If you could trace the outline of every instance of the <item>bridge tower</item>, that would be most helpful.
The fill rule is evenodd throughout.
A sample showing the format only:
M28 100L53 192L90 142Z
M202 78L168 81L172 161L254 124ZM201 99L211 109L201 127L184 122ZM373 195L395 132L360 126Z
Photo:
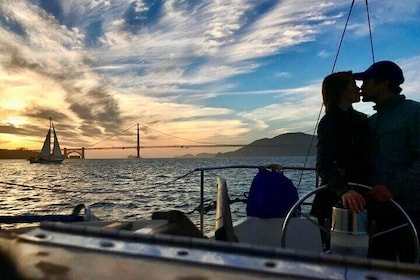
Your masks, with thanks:
M137 122L137 158L140 158L140 132L139 125Z
M65 158L69 158L69 155L73 153L75 153L79 155L81 159L85 159L85 148L83 147L79 149L72 148L72 149L63 148L64 152L64 156Z

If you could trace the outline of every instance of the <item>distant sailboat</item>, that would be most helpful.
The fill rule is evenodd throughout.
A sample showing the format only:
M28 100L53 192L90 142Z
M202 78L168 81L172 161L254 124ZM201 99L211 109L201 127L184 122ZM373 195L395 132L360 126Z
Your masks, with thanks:
M30 163L39 163L43 164L54 163L61 163L64 159L64 157L61 151L57 136L55 130L54 126L50 117L50 127L47 134L42 148L40 153L39 158L31 158L29 159ZM53 145L52 154L51 152L51 131L53 134Z

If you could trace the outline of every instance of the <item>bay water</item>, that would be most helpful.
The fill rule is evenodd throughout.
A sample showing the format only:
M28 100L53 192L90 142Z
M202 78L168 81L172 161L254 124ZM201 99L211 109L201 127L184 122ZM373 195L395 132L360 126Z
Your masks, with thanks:
M70 214L76 204L82 203L89 207L94 215L103 220L123 220L150 219L154 211L178 210L188 213L188 217L199 227L199 211L194 211L200 204L200 173L197 168L232 166L265 166L269 164L293 167L315 167L315 157L250 157L248 158L204 158L132 159L68 159L58 165L49 165L31 164L25 160L0 160L0 212L0 216L62 214ZM224 177L227 182L230 199L243 199L251 184L253 178L258 172L258 168L212 169L204 172L204 186L205 200L209 203L216 198L216 176ZM293 181L301 196L315 187L315 171L284 170L284 174ZM244 203L233 203L232 208L232 219L236 220L246 215ZM205 217L205 228L210 231L214 226L214 211L210 211ZM2 228L11 226L2 224Z

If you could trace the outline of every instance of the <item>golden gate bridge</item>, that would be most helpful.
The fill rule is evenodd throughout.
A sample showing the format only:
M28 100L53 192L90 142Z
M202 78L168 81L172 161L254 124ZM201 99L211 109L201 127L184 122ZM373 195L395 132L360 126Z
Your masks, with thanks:
M175 145L140 145L140 126L141 125L137 124L137 144L130 146L122 146L100 147L92 147L95 145L109 139L113 137L113 136L106 139L90 146L86 147L63 148L63 151L65 158L69 158L73 154L77 154L77 157L83 159L85 158L85 151L90 150L115 150L136 149L137 151L136 158L140 158L140 149L165 148L203 148L226 147L239 147L246 146L243 144L215 144L205 143L185 145L181 144Z

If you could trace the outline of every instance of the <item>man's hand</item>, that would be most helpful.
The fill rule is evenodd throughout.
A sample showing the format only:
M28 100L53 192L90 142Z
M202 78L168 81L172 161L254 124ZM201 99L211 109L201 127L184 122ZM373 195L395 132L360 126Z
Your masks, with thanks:
M366 202L363 196L356 191L354 190L350 190L345 193L341 197L344 208L346 208L350 209L354 212L358 213L365 209Z
M393 195L386 185L385 185L377 184L379 185L375 185L368 193L371 197L377 200L382 201L388 201L392 199L393 197Z

